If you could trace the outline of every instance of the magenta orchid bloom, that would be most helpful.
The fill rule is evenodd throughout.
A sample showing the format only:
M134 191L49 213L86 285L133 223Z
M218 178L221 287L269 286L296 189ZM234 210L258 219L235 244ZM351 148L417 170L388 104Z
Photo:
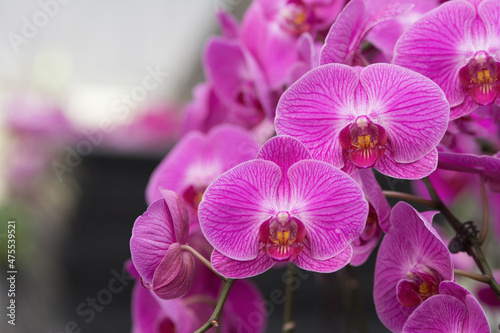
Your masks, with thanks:
M472 173L476 173L482 175L485 179L491 190L495 192L500 192L500 155L498 154L491 156L480 156L472 154L464 154L445 152L439 152L438 157L439 161L437 166L441 169L458 171Z
M331 0L258 0L253 3L245 14L242 23L240 36L242 41L261 66L271 89L280 90L284 84L290 84L290 72L299 60L296 52L298 39L303 33L310 33L314 39L319 30L328 28L340 11L345 1Z
M199 131L205 133L217 125L228 122L227 119L230 112L226 105L225 106L214 91L212 83L204 82L195 86L193 90L193 99L191 102L187 103L183 111L183 115L181 127L181 134L185 134L191 131Z
M236 124L249 129L254 127L267 117L274 118L274 109L277 98L272 99L271 94L263 74L259 66L252 56L238 39L233 39L218 37L213 37L207 44L204 56L204 67L206 72L207 80L212 83L213 88L222 103L227 107L226 122Z
M462 0L448 2L431 11L419 20L401 37L396 45L394 63L418 72L432 79L444 90L451 107L451 120L472 112L480 105L487 105L495 102L500 88L500 37L500 0L468 1Z
M194 260L191 254L182 250L182 245L186 243L189 230L189 218L185 204L182 198L174 192L167 190L160 189L163 198L157 200L151 204L146 212L135 221L130 242L131 258L142 279L144 286L153 291L159 297L163 299L171 299L180 297L186 293L190 288L194 273Z
M256 159L239 165L223 174L208 187L199 208L199 217L201 229L209 243L215 248L211 259L213 267L221 274L230 278L244 278L260 274L269 269L276 263L291 261L303 269L319 272L333 272L345 266L350 260L352 253L351 242L359 237L364 228L368 212L368 206L359 187L354 180L339 170L324 162L312 160L307 148L297 140L290 137L275 137L267 142L261 149Z
M362 188L369 206L369 210L365 228L359 238L353 241L352 245L353 249L353 255L350 264L354 266L362 265L366 261L377 244L382 234L382 231L387 232L390 227L390 215L391 209L384 195L380 186L375 178L372 170L360 169L352 175L352 176Z
M407 203L400 202L394 206L391 216L391 227L384 238L379 249L375 269L374 292L374 299L377 313L383 324L393 332L401 332L406 321L413 311L425 300L439 293L439 286L442 281L453 280L454 274L451 256L447 248L429 222L435 212L427 212L423 216Z
M133 324L132 333L192 333L203 325L211 315L221 287L220 279L196 259L197 272L190 290L183 298L168 300L163 300L149 290L143 287L139 281L135 284L132 294L132 318ZM265 310L263 306L264 302L262 296L256 287L249 281L236 281L231 290L222 313L220 332L225 333L253 332L260 333L264 331L266 324ZM140 277L132 263L128 263L127 269L131 275L139 279Z
M414 179L425 177L435 170L437 163L437 146L446 131L449 114L449 106L441 89L432 81L419 74L397 66L385 64L376 64L363 68L354 68L339 64L329 64L314 69L306 74L283 94L279 102L275 122L277 133L281 135L290 135L300 140L310 151L313 158L328 162L350 174L358 168L374 168L386 175L397 178Z
M404 3L400 4L401 1L394 1L390 3L364 0L352 0L346 5L344 9L330 29L320 56L320 64L336 63L340 63L348 65L365 65L366 62L361 55L361 44L370 30L379 23L392 18L411 9L413 5Z
M413 0L371 0L370 4L379 8L382 8L390 4L395 5L401 5L405 4L414 5L411 9L392 18L376 24L367 34L366 39L385 55L386 59L392 60L395 45L400 36L415 22L426 13L440 5L440 0L421 0L417 1Z
M465 289L456 283L449 281L443 281L439 286L439 294L432 297L423 302L411 315L408 319L403 329L402 333L425 333L429 332L444 333L452 332L473 333L489 333L490 329L484 312L477 300Z
M161 197L160 187L174 191L182 196L188 205L188 210L192 226L194 231L197 221L197 214L198 205L207 186L222 173L242 162L255 158L260 146L248 131L232 125L218 125L205 135L197 131L193 131L185 135L159 165L153 173L149 181L146 191L147 202L151 203Z

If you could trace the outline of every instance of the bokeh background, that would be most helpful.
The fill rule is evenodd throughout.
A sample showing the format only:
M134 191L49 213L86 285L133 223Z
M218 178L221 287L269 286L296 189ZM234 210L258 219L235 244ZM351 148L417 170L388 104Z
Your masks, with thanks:
M144 191L150 174L178 138L182 105L190 99L193 86L203 80L201 56L206 37L218 31L214 13L219 9L227 10L240 17L250 2L243 0L106 0L23 0L0 2L0 221L0 260L1 264L0 309L7 307L6 260L6 225L9 220L16 221L16 267L18 271L16 285L16 327L8 325L4 309L0 315L0 332L54 333L67 332L131 332L130 297L133 282L123 271L124 262L130 257L128 244L134 220L146 210ZM372 299L374 254L362 268L349 267L337 273L326 275L301 272L296 303L297 332L387 332L376 316ZM284 291L284 269L276 269L252 280L260 286L265 300L277 291ZM282 304L274 304L269 310L268 332L280 332L282 320ZM391 190L408 190L407 182L380 178L381 186Z

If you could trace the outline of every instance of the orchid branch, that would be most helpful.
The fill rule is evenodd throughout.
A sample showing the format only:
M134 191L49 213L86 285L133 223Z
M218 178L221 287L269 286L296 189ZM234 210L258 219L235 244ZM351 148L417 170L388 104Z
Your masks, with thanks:
M481 176L480 186L481 188L482 205L483 211L483 221L481 231L478 240L481 246L484 242L487 236L489 224L489 211L487 195L486 196L485 180L483 176Z
M398 199L410 201L424 205L434 209L437 208L435 203L433 201L422 198L408 193L399 192L395 191L383 191L383 194L387 197L396 198Z
M467 239L466 249L468 254L473 258L483 275L489 277L489 281L488 283L500 301L500 286L493 276L491 268L482 250L479 240L473 236L469 236ZM451 212L442 201L438 195L430 180L426 177L423 180L435 205L446 218L455 231L456 233L462 225L462 224Z
M197 258L215 274L221 278L224 282L227 282L228 280L227 278L221 275L213 269L212 265L211 264L206 258L193 248L186 244L185 245L181 245L181 249L189 251L192 254Z
M284 317L284 321L282 329L282 333L292 333L295 331L294 310L294 303L295 295L293 285L293 281L295 280L297 273L295 264L289 263L287 267L286 277L285 284L286 282L285 295Z
M471 272L458 269L454 269L455 276L456 275L458 275L466 277L472 279L476 281L481 282L488 284L490 283L491 279L489 276L478 274Z
M210 328L214 327L218 327L219 323L218 324L218 319L221 313L232 286L236 280L234 279L226 279L223 289L220 295L215 308L211 316L205 324L199 329L194 333L200 333L207 332Z

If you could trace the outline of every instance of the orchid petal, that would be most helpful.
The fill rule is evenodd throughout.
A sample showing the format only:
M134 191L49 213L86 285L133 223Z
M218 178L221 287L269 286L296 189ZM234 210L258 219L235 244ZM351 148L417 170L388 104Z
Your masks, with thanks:
M168 205L162 197L150 205L145 213L137 218L132 229L132 236L130 242L131 257L135 267L141 276L147 283L151 283L155 271L165 255L169 246L177 241L175 234L175 230L174 223L171 216L168 211Z
M402 332L406 333L429 332L441 333L456 332L463 332L463 324L467 314L465 305L457 299L451 296L445 295L435 295L426 301L416 309L408 319L404 327Z
M266 327L267 317L265 302L260 291L251 281L243 280L239 280L234 283L229 296L224 307L222 319L223 324L221 333L232 333L236 331L241 333L246 332L263 333Z
M259 62L262 66L263 71L267 74L267 81L270 87L277 90L286 80L290 70L297 61L297 56L295 52L288 52L295 49L296 37L283 31L276 26L276 22L269 23L266 18L263 8L265 6L254 5L246 12L241 25L241 39L250 52Z
M257 257L259 250L259 239L258 234L260 225L276 214L276 190L282 178L280 169L275 163L263 160L252 160L239 165L220 176L208 187L199 206L199 219L201 229L210 244L224 255L236 260L251 260Z
M443 4L425 15L406 31L396 45L394 63L422 74L431 79L439 85L446 95L451 107L459 105L464 101L465 91L459 80L458 73L460 69L474 53L472 44L469 35L476 17L475 7L464 1L451 1Z
M379 224L384 232L388 231L390 227L390 216L391 208L386 198L383 193L379 183L378 183L372 170L368 169L358 169L357 174L361 186L365 194L368 201L372 204L375 209L377 213Z
M193 280L194 272L194 259L190 253L186 253L181 250L180 244L176 243L170 246L162 261L155 271L152 283L152 289L158 297L167 300L181 297L187 293Z
M261 251L255 259L244 261L235 260L228 257L216 250L214 250L211 257L211 262L214 269L220 274L228 278L237 279L242 279L254 276L259 275L270 269L275 263L275 261Z
M189 218L185 203L183 199L176 193L172 191L161 188L160 187L160 191L167 205L168 209L167 213L170 214L171 220L173 221L173 225L175 234L175 238L178 243L184 244L187 238L189 230Z
M207 142L208 141L211 149L207 153L207 160L220 165L221 172L228 170L243 162L254 159L259 150L260 146L249 131L237 126L225 124L223 124L212 129L208 134Z
M333 257L329 259L323 260L317 260L312 258L308 244L306 244L303 251L292 261L299 267L306 270L311 271L322 273L329 273L337 271L346 266L349 262L353 254L353 250L350 245L341 252Z
M431 267L441 274L445 280L453 280L453 265L450 253L447 247L442 241L433 227L410 205L405 202L399 202L392 208L391 219L391 223L393 228L407 237L409 245L413 247L419 259L419 263L426 266Z
M310 159L312 158L310 153L307 149L301 142L294 138L289 136L277 136L267 141L258 153L257 158L267 160L276 163L281 169L283 177L278 190L278 200L288 201L290 197L290 186L287 174L289 168L295 163L301 160Z
M313 157L330 163L339 168L344 166L342 151L338 138L341 130L355 120L356 116L353 97L358 85L359 79L355 70L348 66L336 64L331 64L316 68L307 73L298 81L285 91L280 100L277 107L277 115L275 121L276 128L278 135L291 135L300 140L310 151Z
M383 174L398 179L420 179L430 175L436 169L438 162L438 154L437 149L432 150L430 153L418 161L410 163L399 163L395 162L392 156L392 149L388 144L385 154L374 168Z
M489 45L488 50L497 60L500 59L500 2L497 0L484 0L479 4L478 9L478 15L482 20L484 24L486 31L486 37Z
M451 256L445 244L437 237L432 227L415 209L405 202L398 202L394 207L391 214L391 228L383 239L378 252L375 270L374 293L374 299L378 316L385 326L394 331L401 331L409 315L414 311L416 307L404 307L397 301L396 287L401 279L406 279L409 272L418 266L432 268L445 280L453 280L453 268Z
M291 199L290 214L300 220L305 226L307 233L307 238L310 243L311 257L317 260L329 259L342 251L356 238L361 234L365 225L368 212L368 205L361 190L354 180L344 173L325 162L310 160L304 160L296 163L288 170L291 192Z
M379 248L376 260L374 286L374 300L377 314L384 325L394 331L401 331L402 328L408 316L415 309L402 307L397 300L396 287L399 282L413 266L416 261L416 256L405 238L400 234L391 229L383 239Z
M367 9L365 0L352 0L346 6L330 29L320 56L320 64L337 63L343 63L349 65L353 65L353 60L355 52L359 49L362 41L370 29L379 23L412 9L412 5L406 4L390 4L375 12Z
M204 136L201 132L193 131L185 135L154 171L148 183L146 191L146 199L149 204L162 197L159 190L160 186L178 193L182 192L185 185L184 181L186 177L187 170L186 166L199 160L206 148L204 140Z
M393 148L393 156L395 161L401 163L415 162L431 152L441 140L448 126L449 112L449 106L445 96L441 90L435 83L421 75L404 68L387 64L376 64L362 69L360 76L360 82L367 94L369 105L368 116L387 131L388 138Z
M239 28L237 19L232 15L226 11L222 10L218 10L216 13L216 16L222 31L222 35L227 38L238 38L239 32Z

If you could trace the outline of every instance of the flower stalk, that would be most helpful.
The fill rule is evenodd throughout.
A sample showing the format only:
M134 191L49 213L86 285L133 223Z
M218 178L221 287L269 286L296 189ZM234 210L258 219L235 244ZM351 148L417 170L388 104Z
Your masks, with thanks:
M228 280L227 278L221 275L213 269L213 268L210 262L202 255L193 248L190 246L186 244L181 246L181 249L188 251L192 254L197 258L215 274L221 278L224 282L227 282Z
M227 279L224 286L212 315L204 325L194 333L200 333L207 332L210 328L219 326L219 317L222 311L225 304L226 300L233 285L236 280L234 279Z

